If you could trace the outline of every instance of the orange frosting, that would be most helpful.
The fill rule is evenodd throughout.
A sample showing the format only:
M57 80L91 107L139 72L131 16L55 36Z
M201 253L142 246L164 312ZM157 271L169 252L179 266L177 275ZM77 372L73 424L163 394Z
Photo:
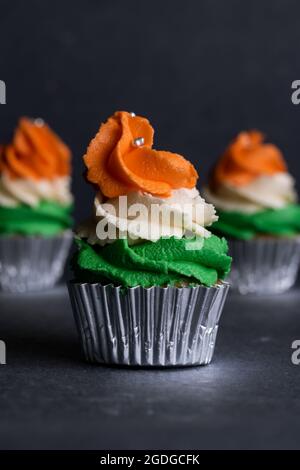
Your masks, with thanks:
M183 157L177 154L165 151L159 151L152 149L154 131L147 119L124 112L116 112L106 123L102 124L97 134L88 147L84 160L87 167L87 179L92 183L98 185L102 193L107 197L111 198L127 194L132 191L139 190L164 197L169 197L172 189L181 188L191 188L195 186L198 176L196 171L192 164ZM137 147L135 140L143 137L143 143Z
M241 132L231 144L229 145L224 154L220 159L213 171L211 185L216 188L224 182L228 182L235 186L242 186L247 184L259 176L264 175L270 175L281 172L287 172L287 168L281 151L274 145L264 143L264 134L254 130L247 132Z
M60 176L64 176L70 174L70 160L71 154L69 149L62 141L43 121L39 120L33 121L25 117L20 119L19 124L15 132L11 143L0 148L0 172L6 172L11 178L30 179L34 180L45 179L53 179Z

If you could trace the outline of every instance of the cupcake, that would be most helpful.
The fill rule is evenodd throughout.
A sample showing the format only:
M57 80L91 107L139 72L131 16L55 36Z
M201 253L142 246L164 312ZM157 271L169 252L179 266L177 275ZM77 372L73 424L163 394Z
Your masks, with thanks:
M71 226L72 196L70 190L70 150L59 138L41 119L31 120L25 117L20 119L11 143L0 147L0 289L14 292L23 292L51 287L61 277L72 238Z
M230 250L233 260L233 264L230 277L230 284L241 293L279 293L287 290L295 283L300 259L300 206L296 203L297 197L294 187L294 180L289 173L281 151L273 144L265 143L263 134L257 131L250 131L240 133L227 149L216 165L212 172L210 180L203 193L204 197L216 207L219 217L218 221L214 223L212 229L213 233L228 237Z
M78 251L72 262L74 278L68 285L75 318L86 359L90 362L136 366L179 366L207 364L212 358L219 320L228 290L228 285L222 281L229 271L231 259L227 254L228 248L225 239L211 234L207 227L217 220L213 206L204 201L195 187L198 175L193 165L180 155L165 151L157 151L152 148L154 131L147 119L125 112L116 112L100 129L90 144L84 157L87 169L86 178L96 189L93 216L79 227L77 234Z

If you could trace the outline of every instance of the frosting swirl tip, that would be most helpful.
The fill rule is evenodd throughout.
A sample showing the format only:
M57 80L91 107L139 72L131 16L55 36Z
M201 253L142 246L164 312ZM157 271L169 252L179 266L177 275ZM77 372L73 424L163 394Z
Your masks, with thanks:
M87 168L87 179L92 183L98 185L102 193L107 197L115 197L139 190L163 197L170 197L172 189L184 188L194 188L198 175L192 164L179 154L152 149L154 130L147 119L124 111L118 111L103 124L90 144L84 157Z
M273 175L277 173L287 173L287 167L282 153L276 145L270 143L266 143L264 134L257 130L241 131L234 140L229 145L213 170L210 183L211 188L217 187L225 182L235 186L243 186L248 184L259 176L266 175Z

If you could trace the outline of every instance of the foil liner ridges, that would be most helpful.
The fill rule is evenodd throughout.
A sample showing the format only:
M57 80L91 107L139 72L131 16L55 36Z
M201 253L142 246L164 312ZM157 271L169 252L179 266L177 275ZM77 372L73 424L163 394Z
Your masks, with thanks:
M284 292L294 285L296 279L300 261L300 237L290 238L261 238L263 237L245 241L239 240L231 240L229 243L229 254L233 257L233 262L231 272L227 280L229 281L231 286L242 294L254 293L261 294L271 294Z
M156 286L150 288L136 287L125 289L108 285L93 284L70 282L69 291L75 319L81 340L85 356L88 362L136 366L182 366L208 364L212 359L218 327L219 320L228 291L229 285L225 283L209 288L203 286L178 288L169 286L165 288Z
M19 293L52 287L62 275L67 257L73 237L72 232L68 230L59 235L50 237L34 236L19 236L15 235L9 236L4 235L0 236L0 289L14 293Z

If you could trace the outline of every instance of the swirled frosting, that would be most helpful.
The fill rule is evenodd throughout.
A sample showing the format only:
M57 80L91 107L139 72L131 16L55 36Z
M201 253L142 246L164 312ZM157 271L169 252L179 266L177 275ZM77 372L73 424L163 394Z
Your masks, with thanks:
M291 175L287 173L277 173L277 174L266 176L260 176L246 185L239 186L235 186L230 183L225 182L217 188L212 189L209 185L203 188L203 196L215 206L218 210L229 211L236 211L246 213L254 213L266 209L277 209L285 207L287 204L295 202L297 197L294 187L295 182Z
M294 180L287 171L286 164L280 151L275 145L263 143L263 136L259 131L240 132L237 137L229 146L214 168L208 186L204 187L203 195L220 210L229 211L238 211L246 213L251 213L266 209L277 209L295 201L297 197L294 187Z
M89 146L84 159L87 169L87 179L99 188L95 201L95 216L90 220L79 227L78 234L79 251L74 255L73 270L77 279L87 282L105 282L109 281L126 286L178 285L201 284L211 286L224 278L230 269L231 259L227 254L228 248L225 240L212 235L206 228L217 220L214 207L201 197L195 186L198 176L192 164L179 155L169 152L152 150L153 130L146 119L123 112L117 112L102 125L98 133Z
M21 118L13 136L12 142L0 148L0 234L11 235L34 235L51 236L67 229L72 225L72 195L70 189L70 150L61 140L41 119L33 120L26 118Z
M72 205L62 205L52 201L46 201L42 200L37 206L32 207L23 204L13 208L9 207L0 206L0 235L32 235L53 236L71 227L72 223L72 218L71 214L72 210Z
M15 207L22 203L31 206L37 206L41 200L50 200L65 205L72 203L70 188L70 150L54 132L41 119L33 120L24 117L20 119L19 124L15 132L11 143L0 148L0 205L7 207Z
M127 287L138 286L149 287L155 285L172 285L176 284L183 285L196 283L211 286L215 284L226 276L230 269L231 259L227 254L228 248L226 241L215 236L207 238L195 238L191 241L184 238L179 239L175 238L161 239L154 243L147 241L143 243L129 247L128 241L119 239L112 244L107 245L103 248L99 247L93 247L84 241L79 241L80 249L73 260L73 269L77 279L83 282L110 282Z
M218 188L225 183L229 183L230 185L239 187L247 185L256 179L261 176L272 175L283 172L287 172L287 168L281 151L274 145L269 143L264 143L264 137L262 133L255 131L241 132L228 147L223 155L218 162L213 171L210 184L213 189Z
M193 165L180 155L165 151L159 151L152 148L154 131L147 119L124 112L116 112L106 123L102 124L97 134L88 147L84 160L87 167L87 179L92 183L97 185L104 196L111 198L127 194L133 191L141 191L162 197L167 197L171 195L171 190L181 188L194 188L198 175Z
M36 206L43 200L54 201L62 205L67 205L72 203L73 198L70 189L71 180L69 176L62 177L58 177L54 179L42 179L38 181L27 179L11 179L7 174L3 173L0 177L0 206L9 207L15 207L22 203L32 207Z
M156 241L160 238L173 236L180 237L191 235L201 236L206 238L210 236L210 232L206 228L218 219L213 205L206 203L196 188L190 189L181 189L173 190L170 197L164 198L141 192L132 192L126 198L122 207L122 197L105 200L99 192L95 199L95 217L80 226L78 230L78 235L88 239L88 243L104 245L113 242L115 238L110 240L107 227L115 228L116 238L122 233L122 238L127 238L130 244L143 240ZM152 211L155 205L157 212Z
M1 173L6 173L12 179L28 179L33 180L52 179L70 174L70 150L54 132L40 119L32 120L24 117L19 120L19 124L14 134L13 141L1 149L0 168Z
M229 146L214 168L208 185L203 190L204 197L210 202L214 204L218 211L219 219L213 226L212 230L216 233L237 238L248 239L260 234L278 236L298 234L300 225L298 221L300 214L300 208L295 203L297 199L294 180L287 170L287 166L279 149L272 144L264 143L262 134L256 131L241 132Z

